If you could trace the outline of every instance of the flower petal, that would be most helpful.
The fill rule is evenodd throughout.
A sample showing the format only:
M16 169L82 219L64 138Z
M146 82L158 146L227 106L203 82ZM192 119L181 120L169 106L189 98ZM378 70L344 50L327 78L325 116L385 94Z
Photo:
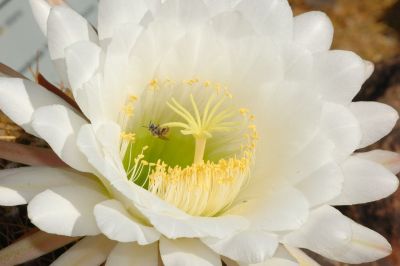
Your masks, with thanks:
M303 194L297 189L290 187L282 187L284 188L267 191L264 188L263 196L254 195L248 199L244 199L238 204L226 212L227 214L240 215L248 219L251 223L252 228L270 231L279 231L292 230L300 227L307 219L309 209L309 205Z
M81 41L91 41L96 42L97 36L95 32L88 22L79 14L70 8L63 5L59 6L53 7L50 11L49 17L47 22L49 49L50 55L53 60L59 59L65 57L65 48L66 48L75 43Z
M343 184L343 175L341 169L337 164L332 162L325 165L300 182L296 186L304 195L307 199L311 207L324 203L336 197L341 193Z
M299 264L290 260L279 258L273 258L264 262L256 264L251 264L247 266L300 266ZM239 265L242 266L242 264Z
M34 233L20 239L15 242L7 247L0 250L0 257L1 265L19 265L32 260L41 256L47 253L51 252L68 244L77 240L79 238L53 235L40 231Z
M382 150L372 150L372 151L361 153L355 153L355 156L360 158L378 163L382 165L394 174L398 174L400 171L400 154L394 152Z
M26 165L35 166L61 167L68 167L51 149L47 148L36 147L31 145L26 145L13 142L0 141L0 158L10 161L15 162Z
M48 44L50 56L53 61L62 81L67 85L69 85L66 70L65 59L65 48L79 41L88 41L98 42L97 34L86 20L72 9L66 6L56 6L51 9L47 22L47 30Z
M203 217L191 216L162 200L156 196L129 181L123 180L117 180L112 183L115 192L121 194L134 205L150 222L157 230L167 237L173 239L181 237L212 237L223 238L228 236L247 227L248 223L246 219L240 216L230 215L226 215L215 217Z
M283 238L283 242L291 246L309 249L331 259L347 263L360 263L374 261L390 254L391 250L390 244L379 234L367 228L357 224L332 207L326 205L312 211L308 221L299 230L291 232Z
M361 142L358 148L362 148L374 143L379 140L383 137L387 135L393 128L398 120L399 116L398 112L393 108L385 104L380 103L376 102L352 102L350 105L350 109L358 120L360 124L362 132L362 137Z
M160 240L160 252L162 260L165 266L183 266L187 265L198 266L217 266L222 265L220 256L212 251L197 239L184 238L175 240L171 240L163 237Z
M234 265L245 266L300 266L290 253L286 250L286 248L281 245L280 245L276 251L272 258L266 260L260 263L252 264L250 264L238 262L238 264L234 264ZM233 266L233 264L226 264L229 266ZM303 266L307 266L309 265L305 265Z
M17 78L8 78L0 77L0 109L12 120L29 133L38 136L31 126L32 116L35 110L41 107L53 104L59 104L67 106L69 108L68 104L60 98L38 85L28 80Z
M157 11L159 11L155 15L156 18L177 20L178 22L186 27L190 27L194 25L198 25L198 22L206 20L209 16L208 15L208 10L205 4L202 0L167 0L169 1L164 1L160 7Z
M314 64L315 88L320 91L320 92L325 99L332 102L346 104L350 102L361 88L361 86L365 80L365 63L359 56L354 53L348 51L332 50L331 51L318 53L314 57Z
M141 246L136 243L118 243L115 247L111 252L108 258L105 266L144 266L142 265L151 266L159 266L158 257L158 243L154 243L146 246Z
M86 124L85 120L74 112L60 105L53 105L51 106L41 107L34 113L33 118L32 125L35 130L52 148L57 155L70 166L82 172L89 172L93 169L87 161L85 157L79 150L76 143L77 133L82 126Z
M116 29L121 26L129 23L138 24L149 10L147 1L139 0L140 1L122 0L102 0L99 2L98 23L98 27L99 39L102 40L112 38L114 34Z
M396 190L399 184L398 178L383 166L379 164L353 156L347 159L341 166L344 177L343 189L340 195L329 204L342 205L346 205L364 203L381 199L390 195Z
M333 31L334 31L332 23L326 14L322 12L314 11L304 13L294 18L294 42L305 47L313 52L328 51L332 43L333 37Z
M50 5L46 0L29 0L30 5L35 19L39 26L39 27L44 35L48 34L47 33L47 20L50 13L51 6Z
M236 261L247 263L258 263L266 260L274 254L278 246L278 236L262 231L243 231L231 237L222 239L214 238L204 238L200 240L214 251L221 255Z
M256 30L264 35L272 37L276 40L282 42L290 40L292 38L293 24L293 16L291 8L286 0L272 0L268 1L250 0L244 0L239 3L235 8L241 12L251 21L253 25Z
M120 242L137 242L141 245L146 245L157 241L160 237L160 233L153 228L148 226L142 225L140 221L130 215L119 201L115 200L109 200L100 203L95 206L94 213L98 227L108 238Z
M286 45L282 47L282 57L284 65L285 73L285 80L289 80L295 82L303 82L307 80L311 79L313 67L313 57L310 51L307 50L300 46L289 44L291 45Z
M101 191L101 186L96 181L76 172L68 170L46 167L21 167L23 168L8 169L0 171L0 205L11 206L19 205L28 203L33 197L49 188L70 185L78 185L97 188L96 189Z
M80 41L68 47L65 52L67 72L70 85L75 99L82 110L92 123L98 123L102 120L107 119L104 112L103 87L103 77L101 72L102 66L102 61L104 57L100 47L94 43L89 41Z
M92 42L88 41L80 41L68 46L65 50L65 56L68 76L72 91L74 92L83 87L81 86L92 78L99 67L100 62L101 48L96 44Z
M42 230L51 233L70 236L74 236L95 235L100 233L93 214L94 205L107 199L101 192L82 186L64 186L49 189L39 194L32 199L28 206L28 215L32 223Z
M115 242L108 239L102 235L97 235L99 236L87 237L84 238L65 252L50 265L55 266L66 266L75 265L96 266L101 265L106 259L108 255L115 246Z
M143 27L134 23L129 23L115 29L113 37L107 47L104 64L103 87L105 87L101 90L102 98L102 103L106 112L111 118L112 121L117 121L122 105L126 104L126 95L129 94L139 96L144 88L139 85L131 86L137 82L135 82L137 78L142 79L143 77L137 72L144 71L140 68L136 71L132 71L129 58L130 53L136 50L131 48L135 45L138 37L142 34Z
M335 149L334 154L335 158L340 161L348 157L352 153L356 150L360 143L361 139L361 130L358 122L354 115L350 111L349 109L341 105L332 103L326 103L323 108L322 113L321 121L322 125L321 125L323 133L335 144Z
M301 250L300 249L288 246L285 246L285 247L290 254L299 262L300 266L322 266L319 264L311 258L304 252Z

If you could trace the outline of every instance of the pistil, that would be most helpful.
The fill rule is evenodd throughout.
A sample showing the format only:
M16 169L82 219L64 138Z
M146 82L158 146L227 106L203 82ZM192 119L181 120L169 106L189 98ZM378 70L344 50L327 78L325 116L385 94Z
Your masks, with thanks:
M203 162L203 160L206 144L206 138L196 138L195 141L195 149L194 160L194 164L199 164Z
M202 114L201 113L192 94L191 93L190 98L194 115L173 98L167 104L170 108L184 120L184 122L171 122L161 125L164 127L177 127L182 128L181 133L184 135L192 135L195 140L195 151L193 163L198 164L203 162L207 139L212 137L212 133L217 132L227 132L236 124L231 122L226 122L226 120L233 116L235 112L228 110L219 110L224 101L223 98L216 103L213 108L210 108L214 101L214 96L210 97L206 104Z

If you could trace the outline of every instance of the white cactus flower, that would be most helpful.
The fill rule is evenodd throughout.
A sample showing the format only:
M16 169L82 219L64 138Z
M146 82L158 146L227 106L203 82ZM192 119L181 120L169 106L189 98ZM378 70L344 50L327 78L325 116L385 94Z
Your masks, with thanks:
M0 109L28 132L45 140L59 157L72 168L29 167L0 171L0 205L28 204L28 217L39 229L52 234L85 237L55 261L53 265L101 265L158 265L158 252L164 265L221 265L221 258L228 263L243 265L318 265L297 248L308 249L334 260L349 263L372 262L391 253L391 246L382 236L342 215L334 206L364 203L384 198L397 190L400 158L396 153L378 150L366 153L355 152L375 142L390 132L399 116L390 106L375 102L351 102L364 81L371 75L374 66L350 51L330 50L334 28L327 16L320 12L310 12L294 17L287 0L100 0L97 33L86 20L66 5L50 6L45 0L30 0L36 19L47 38L51 57L65 84L69 86L82 113L33 82L16 78L0 78Z

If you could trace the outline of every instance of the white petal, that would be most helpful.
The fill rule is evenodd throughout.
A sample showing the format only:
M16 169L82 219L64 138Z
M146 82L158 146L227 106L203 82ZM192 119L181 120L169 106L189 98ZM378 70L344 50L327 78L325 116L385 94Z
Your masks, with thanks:
M69 81L74 97L84 114L89 118L92 123L97 123L98 121L106 118L104 114L104 107L102 97L102 90L103 80L101 70L102 60L104 56L99 46L92 42L88 41L80 41L68 47L65 52L67 72Z
M373 231L355 223L351 220L332 207L326 205L316 209L312 212L308 221L298 230L290 233L284 237L283 242L291 246L309 249L331 259L349 263L358 263L374 261L390 254L391 250L390 244L381 236L377 233Z
M48 34L47 33L47 20L50 13L51 6L50 5L46 0L29 0L29 2L31 6L34 17L39 26L39 27L44 35Z
M100 190L101 186L96 181L76 172L67 170L47 167L20 167L22 168L8 169L0 171L0 205L11 206L19 205L28 203L34 196L44 191L48 188L70 185L80 185L89 187L93 187Z
M273 166L278 168L276 172L279 173L279 176L283 176L286 180L292 184L296 184L305 178L309 177L316 171L325 165L330 163L332 160L332 154L335 147L332 141L328 138L319 134L314 137L310 142L297 152L292 151L289 158L285 158L285 161L282 157L278 157L277 161L282 160L282 162L278 162L278 164ZM260 171L266 171L261 169L260 169Z
M264 261L260 263L252 264L242 263L238 263L239 266L300 266L287 250L281 245L280 245L276 251L273 257Z
M288 246L285 246L286 250L297 260L300 265L301 266L322 266L319 264L310 257L304 252L301 250L300 249Z
M82 88L76 90L74 98L87 118L91 121L92 124L97 124L110 119L105 111L107 106L104 100L101 89L103 86L103 74L97 73L87 82L83 84Z
M400 171L400 154L394 152L382 150L375 150L371 151L362 153L357 153L354 155L360 158L378 163L382 165L394 174L398 174Z
M248 266L300 266L299 264L290 260L279 258L272 258L262 263L256 264L251 264Z
M134 23L129 23L115 29L113 37L107 48L104 65L104 88L102 92L102 101L108 115L116 122L121 109L121 106L125 104L127 94L135 95L139 96L144 88L141 86L135 86L135 77L140 76L140 74L136 73L131 69L129 57L133 47L141 34L143 29L141 26Z
M120 242L137 242L141 245L146 245L154 242L158 240L161 234L153 228L142 224L135 218L131 216L120 202L116 200L109 200L95 205L94 213L98 227L108 238Z
M286 0L272 0L268 1L250 0L246 0L240 2L235 8L244 14L252 23L255 29L264 35L269 36L273 38L278 41L284 42L289 40L292 38L293 24L293 17L291 8Z
M357 120L348 108L338 104L326 103L323 108L321 120L322 126L322 130L329 139L334 143L335 147L335 159L342 160L348 156L356 150L361 140L361 130L359 124Z
M390 245L386 239L382 236L376 232L368 228L356 223L351 220L352 238L352 244L347 251L340 255L337 259L344 262L353 264L357 264L365 262L372 262L387 256L392 253L392 249Z
M218 35L210 24L195 30L189 32L176 41L173 46L161 61L159 66L157 72L161 77L170 78L178 80L182 80L187 79L187 77L197 76L206 77L210 80L217 80L220 82L230 79L226 77L228 69L222 67L222 66L230 63L227 61L229 57L228 52L222 45Z
M93 168L90 166L85 157L79 150L76 143L77 133L82 126L86 124L85 120L74 112L60 105L53 105L40 108L34 113L33 118L32 125L35 130L51 147L60 158L72 167L83 172L90 172Z
M254 34L254 30L251 24L242 14L238 12L233 11L231 12L225 12L218 15L212 18L210 22L213 28L219 36L223 36L229 39L236 39L245 37Z
M230 67L230 74L228 84L232 84L231 92L237 97L241 97L246 94L251 96L254 104L254 94L248 92L245 88L252 88L252 91L258 91L259 88L266 83L271 83L279 81L283 79L284 72L282 59L279 55L278 46L270 39L253 35L247 38L242 38L234 42L230 42L229 45L228 55Z
M202 0L167 0L169 1L164 1L160 8L155 16L158 20L159 18L168 19L173 19L173 20L177 19L180 23L186 27L189 27L193 25L198 25L198 23L207 19L208 17L208 11L206 6Z
M49 233L71 236L96 235L100 233L95 220L93 213L94 206L98 203L107 199L101 192L81 186L63 186L49 189L39 194L32 199L28 206L28 215L31 221L40 229Z
M150 244L152 245L141 246L136 243L118 243L109 255L105 266L159 266L158 259L158 243Z
M83 87L81 86L92 78L99 67L100 61L101 48L93 42L87 41L80 41L71 45L65 49L65 56L68 76L72 91L74 92Z
M296 186L304 195L307 199L311 207L324 203L336 197L341 193L343 184L343 175L340 167L335 163L328 163L313 173L308 177L304 179L299 183Z
M244 231L224 239L212 238L203 238L202 240L206 245L219 254L233 260L248 263L257 263L265 261L273 255L278 246L278 240L277 236L263 231Z
M32 116L35 110L41 107L53 104L60 104L70 107L65 101L42 87L30 81L17 78L6 78L0 77L0 108L9 118L22 127L26 131L31 134L38 136L31 126Z
M145 1L141 0L137 1L127 0L102 0L99 2L98 25L98 31L100 40L101 40L113 37L116 29L122 25L130 23L137 24L142 20L144 16L149 10L148 5Z
M364 203L381 199L390 195L396 190L399 184L398 178L383 166L379 164L353 156L348 159L341 165L344 177L343 189L340 195L331 202L331 204L340 205L346 205Z
M365 74L364 79L366 80L373 74L374 70L374 64L372 62L365 60L364 59L365 70Z
M115 242L108 239L102 235L91 237L86 237L80 241L68 250L62 254L59 258L50 265L53 266L69 266L73 265L96 266L101 265L106 259L108 255L111 251L115 245Z
M332 43L334 29L332 23L325 13L316 11L312 11L310 12L304 13L294 18L294 42L305 47L313 52L328 51Z
M219 13L232 10L232 9L237 3L241 1L242 0L233 0L223 1L207 0L203 0L203 1L207 6L211 15L212 16L213 16Z
M397 111L388 105L376 102L352 102L350 105L350 109L358 120L360 124L362 132L362 138L360 143L359 148L362 148L374 143L379 140L386 135L392 130L396 123L399 117L399 115Z
M264 196L253 195L253 197L246 199L226 212L230 214L240 215L245 217L250 220L252 224L252 228L271 231L279 231L292 230L300 227L307 219L309 209L309 205L303 194L295 188L289 187L285 187L277 190L264 191Z
M361 86L365 80L365 63L359 56L354 53L348 51L334 50L326 52L316 53L314 56L314 68L316 81L315 82L315 87L322 95L325 99L332 102L345 104L350 103L353 98L361 88Z
M302 265L302 264L299 265L296 261L291 255L284 247L280 246L279 246L275 253L273 257L264 261L260 263L251 264L247 263L239 262L240 261L235 262L227 258L223 257L223 261L225 262L227 266L312 266L307 264Z
M114 160L107 160L103 150L100 143L97 138L95 131L92 124L88 124L83 126L79 132L77 140L77 145L79 149L86 157L89 163L104 177L110 182L114 181L112 180L126 179L126 174L124 170L119 168L114 164ZM119 164L121 161L119 158Z
M160 239L160 252L162 260L165 266L185 266L189 265L194 266L215 266L222 265L220 256L212 251L197 239L183 239L171 240L164 237Z
M275 88L267 94L268 87L261 90L265 93L255 96L251 93L247 93L251 98L248 106L252 106L252 111L256 110L255 116L263 119L258 119L256 124L260 137L257 146L257 151L256 160L262 163L255 163L256 169L260 165L268 164L267 168L261 167L259 172L256 176L264 177L265 175L281 176L280 172L290 173L289 178L297 181L304 177L305 172L309 172L310 169L314 171L325 163L326 156L326 152L330 153L332 144L320 137L315 138L318 131L321 112L321 101L316 97L317 95L306 87L295 83L282 83L277 85L270 85ZM323 145L323 149L319 148L317 144ZM321 156L321 150L325 153ZM295 161L296 165L292 166Z
M51 9L48 20L47 25L48 42L50 55L53 60L59 59L65 57L65 48L77 42L82 41L86 41L90 40L96 42L97 38L96 34L93 29L87 21L80 15L70 8L63 6L56 6Z
M283 51L281 51L284 64L285 74L285 80L289 80L295 82L303 82L310 79L312 74L313 66L313 57L310 51L307 50L302 47L296 45L290 44L291 45L286 45L282 47Z
M113 192L125 198L125 204L130 204L133 208L137 208L150 222L157 230L167 237L173 239L183 237L212 237L223 238L248 227L248 221L244 218L240 216L230 215L224 215L216 217L203 217L191 216L140 187L125 179L121 179L112 181Z

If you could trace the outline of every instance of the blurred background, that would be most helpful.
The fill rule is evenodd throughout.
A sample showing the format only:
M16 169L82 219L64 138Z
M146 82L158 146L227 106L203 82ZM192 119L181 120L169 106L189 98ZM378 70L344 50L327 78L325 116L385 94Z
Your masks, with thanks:
M377 101L389 104L400 111L400 0L289 0L296 15L311 10L321 10L327 13L333 22L335 30L333 48L354 51L362 57L375 63L375 71L370 79L365 83L355 100L370 101ZM31 78L29 67L35 67L37 57L39 58L40 70L51 82L58 83L57 78L52 69L46 50L46 42L34 21L27 1L0 0L0 62L10 66L18 71ZM400 265L400 190L389 198L373 203L339 208L343 213L356 221L377 231L386 237L393 246L393 255L374 263L362 264L367 265L391 266ZM26 206L20 207L0 207L0 248L5 247L24 235L32 232L33 228L26 216ZM0 112L0 140L45 147L46 143L25 133ZM95 24L97 9L97 0L69 0L69 4ZM393 132L378 143L367 149L374 149L378 148L400 152L400 126L399 122ZM64 248L24 265L48 265L61 253L67 248ZM342 266L347 264L330 262L310 253L317 260L324 266ZM18 167L16 163L0 159L0 169Z

